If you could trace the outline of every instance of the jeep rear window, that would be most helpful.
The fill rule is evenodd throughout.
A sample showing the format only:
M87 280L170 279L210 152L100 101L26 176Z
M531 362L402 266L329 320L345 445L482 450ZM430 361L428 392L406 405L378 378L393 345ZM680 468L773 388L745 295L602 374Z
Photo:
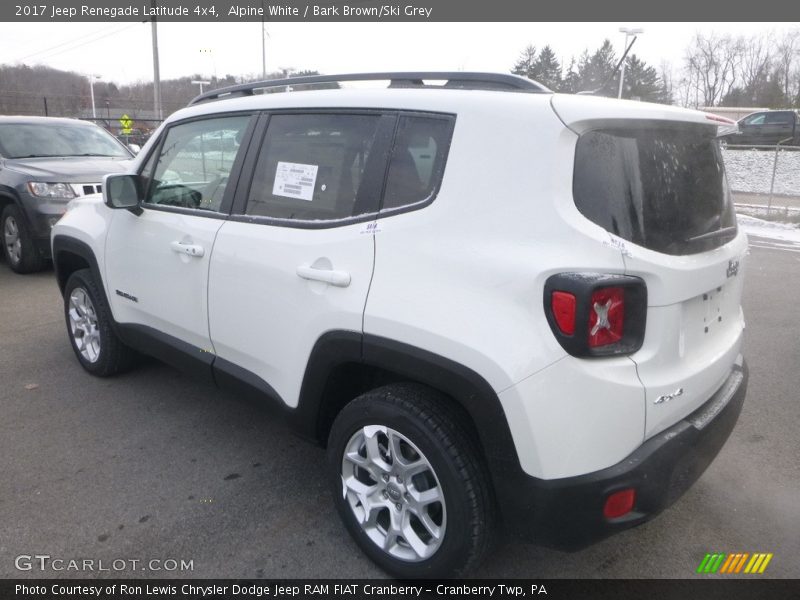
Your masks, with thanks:
M574 200L579 211L586 217L612 234L651 250L673 255L691 254L706 251L724 244L735 235L736 222L722 157L715 136L715 129L708 127L655 127L595 130L582 134L577 143L573 185Z

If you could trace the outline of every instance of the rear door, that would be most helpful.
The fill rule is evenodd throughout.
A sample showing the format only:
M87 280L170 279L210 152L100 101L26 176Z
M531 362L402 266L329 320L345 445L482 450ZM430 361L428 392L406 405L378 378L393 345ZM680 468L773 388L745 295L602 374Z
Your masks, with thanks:
M794 133L794 113L787 111L776 111L766 114L763 130L763 135L764 143L771 144L777 144L785 140L791 140Z
M230 375L266 393L276 395L290 406L296 406L307 362L317 339L330 330L362 331L362 319L374 263L374 237L370 226L378 210L390 141L395 127L396 114L376 111L303 111L272 114L264 119L245 164L245 172L235 200L234 213L219 231L210 265L209 310L211 335L217 356L213 367L222 375Z
M647 285L648 307L645 338L642 348L632 356L646 391L646 438L660 432L702 405L724 383L739 355L744 324L740 306L742 287L742 267L747 245L745 235L738 232L722 159L715 136L716 128L697 119L681 122L676 115L666 121L655 107L652 119L602 120L583 125L577 145L573 192L576 206L588 218L605 229L623 254L627 274L641 277Z

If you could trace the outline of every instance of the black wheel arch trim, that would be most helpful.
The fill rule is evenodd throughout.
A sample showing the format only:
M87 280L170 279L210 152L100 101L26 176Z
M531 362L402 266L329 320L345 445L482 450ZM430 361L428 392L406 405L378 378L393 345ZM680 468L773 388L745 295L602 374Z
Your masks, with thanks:
M103 279L94 252L88 244L80 240L64 235L56 235L52 241L52 253L53 265L57 282L62 293L63 294L67 279L61 269L61 262L58 256L63 253L67 253L75 255L81 258L88 264L90 269L107 304L110 307L106 293Z

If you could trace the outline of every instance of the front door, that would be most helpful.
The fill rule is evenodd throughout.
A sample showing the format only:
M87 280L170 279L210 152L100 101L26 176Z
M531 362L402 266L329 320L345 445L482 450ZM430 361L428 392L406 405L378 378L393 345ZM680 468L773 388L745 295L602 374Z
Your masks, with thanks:
M147 189L140 215L125 211L115 211L107 239L105 280L108 286L108 296L117 322L145 327L147 332L185 349L187 344L202 352L213 354L208 328L207 292L209 263L215 238L227 215L233 190L231 183L243 152L241 141L247 138L248 127L254 118L250 115L234 115L177 123L167 129L142 169Z

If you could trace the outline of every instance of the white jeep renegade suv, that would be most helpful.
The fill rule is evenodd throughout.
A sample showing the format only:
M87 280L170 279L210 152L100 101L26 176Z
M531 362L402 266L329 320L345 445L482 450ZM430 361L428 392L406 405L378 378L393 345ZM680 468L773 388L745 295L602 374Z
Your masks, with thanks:
M136 159L133 175L108 175L101 197L78 198L53 230L51 245L71 342L81 366L94 375L109 376L128 366L135 351L153 355L219 385L277 406L295 429L327 447L332 495L347 529L364 552L395 577L454 576L475 568L500 529L552 547L574 549L645 521L675 501L711 463L735 425L746 393L747 369L740 353L744 323L740 304L746 236L738 231L717 140L718 117L666 106L551 93L534 82L512 76L469 73L387 73L260 82L206 93L168 119ZM318 89L287 93L255 92L366 79L391 81L387 88Z

